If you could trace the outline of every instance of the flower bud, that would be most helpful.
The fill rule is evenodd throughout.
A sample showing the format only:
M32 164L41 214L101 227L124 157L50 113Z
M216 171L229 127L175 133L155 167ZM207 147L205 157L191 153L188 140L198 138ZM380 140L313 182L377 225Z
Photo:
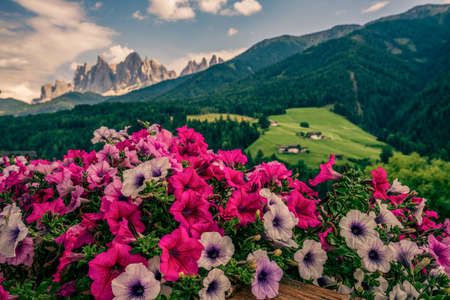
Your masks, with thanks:
M414 269L414 273L417 273L430 264L431 262L430 258L426 257L427 258L424 258L421 262L416 265Z
M275 249L272 253L273 255L277 257L282 255L282 250L280 249Z
M256 260L255 259L251 259L247 261L248 264L250 268L256 270L257 266Z

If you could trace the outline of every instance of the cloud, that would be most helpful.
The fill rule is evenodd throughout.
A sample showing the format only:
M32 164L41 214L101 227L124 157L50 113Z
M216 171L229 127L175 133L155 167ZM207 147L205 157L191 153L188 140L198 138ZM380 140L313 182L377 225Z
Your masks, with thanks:
M101 3L103 2L96 2L93 8L95 10L97 10L101 8L103 4Z
M215 14L217 14L222 7L227 3L227 0L197 0L200 10L204 12Z
M70 65L70 70L75 71L80 64L81 66L81 64L76 62L72 62Z
M28 61L22 58L12 57L14 58L4 59L0 59L0 68L18 68L28 64Z
M222 10L220 13L222 15L229 16L233 16L240 15L249 16L262 10L262 5L256 0L240 0L242 1L235 2L231 8L227 8Z
M242 0L242 1L234 3L234 9L239 13L243 15L248 16L258 12L263 9L262 8L261 4L256 0Z
M195 13L193 9L190 5L189 0L150 0L150 5L148 8L148 12L157 16L161 19L169 21L173 21L185 19L191 19L195 18Z
M125 46L117 45L115 45L111 47L106 51L102 53L102 54L105 60L107 60L109 63L116 64L124 60L128 55L136 50L132 49L131 49Z
M231 37L232 36L238 33L239 31L236 29L232 27L228 29L227 34L227 35Z
M141 21L147 18L145 17L147 16L142 15L142 13L139 10L135 11L132 15L132 17L136 19Z
M246 48L242 48L240 49L230 49L213 51L209 52L189 53L182 57L176 59L167 65L169 70L175 70L178 75L187 64L189 60L195 60L199 63L205 56L208 60L215 54L225 60L225 61L231 59L248 49Z
M380 10L385 7L389 4L390 4L390 1L380 1L375 3L369 7L363 10L362 11L363 14L371 13Z
M450 4L450 0L444 0L440 3L443 4Z
M108 47L111 43L111 39L115 32L108 28L100 26L88 20L82 7L79 3L60 0L37 1L33 0L15 0L15 2L34 15L30 17L19 16L14 18L14 22L20 22L21 26L8 33L0 32L0 56L2 68L0 74L0 88L3 97L12 97L23 100L29 101L34 97L39 97L40 87L46 81L48 77L53 75L60 66L74 61L78 56L84 52ZM7 16L0 16L0 24L10 21Z

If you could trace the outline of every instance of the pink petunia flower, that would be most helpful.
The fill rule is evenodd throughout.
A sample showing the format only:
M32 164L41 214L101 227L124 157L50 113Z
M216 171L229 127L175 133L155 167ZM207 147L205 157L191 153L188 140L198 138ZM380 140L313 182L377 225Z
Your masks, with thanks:
M332 169L335 161L335 157L332 153L330 156L329 161L325 164L321 164L320 167L320 172L313 180L309 180L309 184L312 186L315 186L323 182L325 182L331 180L339 180L342 176L343 175L339 173Z
M110 228L110 230L113 234L117 234L120 227L120 222L124 219L133 224L135 228L138 232L142 232L145 230L145 226L141 220L141 211L139 210L137 205L121 201L115 201L110 204L108 210L104 212L105 218Z
M91 288L91 292L96 300L109 300L114 297L111 285L111 281L122 273L127 265L135 263L142 263L147 267L147 260L143 257L139 255L133 255L129 253L132 248L127 245L117 243L113 243L111 248L106 251L99 254L92 260L89 263L89 276L93 281Z
M117 169L111 167L106 161L103 161L96 164L91 165L87 170L88 174L88 178L87 179L89 183L89 189L93 189L97 187L102 187L106 185L113 180L114 177L117 173Z
M197 192L190 190L188 190L182 194L181 199L176 200L172 205L169 211L174 217L174 219L180 223L180 225L184 227L188 230L195 224L200 223L208 223L212 222L212 216L209 210L210 204Z
M186 190L192 190L197 192L201 194L205 197L209 196L212 192L212 187L210 186L198 175L193 167L188 168L183 170L183 172L177 174L169 178L169 183L174 192L175 198L180 200L182 195Z
M242 225L245 226L249 223L253 223L256 217L256 213L258 210L262 211L262 199L258 193L251 193L249 194L242 188L233 192L232 196L228 200L223 216L228 219L233 219L231 218L237 217Z
M180 272L192 275L198 273L198 266L197 262L200 257L204 247L197 239L190 238L186 230L182 226L171 233L164 236L160 241L158 245L162 249L161 264L161 271L165 276L164 278L168 281L177 281Z
M0 263L7 263L7 264L16 266L22 264L29 267L32 266L34 253L33 240L33 239L28 237L23 240L19 242L15 250L15 257L7 258L2 255L0 255Z
M51 202L35 203L32 204L33 212L26 218L26 222L31 223L42 218L47 212L51 212L51 214L56 215L56 214L63 215L65 214L66 208L64 203L61 198L57 198L57 199Z
M195 130L188 128L185 124L185 126L177 129L178 137L177 142L173 145L176 145L176 151L184 158L191 156L196 156L207 151L208 146L204 141L203 136L199 133L195 132Z
M76 292L76 281L74 280L61 285L56 295L64 297L68 297L72 294Z
M245 165L248 161L246 156L242 154L242 150L240 149L235 149L237 150L226 151L218 150L218 158L223 161L226 165L232 168L233 168L238 164Z
M317 218L316 203L312 200L307 199L295 190L294 190L289 193L288 198L287 205L290 211L294 213L298 220L297 226L303 229L306 229L310 227L318 227L321 223Z
M428 249L438 263L440 265L444 268L447 274L450 275L450 245L447 245L438 241L434 236L435 235L429 235L428 238Z
M326 251L332 250L333 248L328 242L327 237L329 233L333 231L333 230L331 227L326 230L325 231L318 234L322 248Z
M387 199L388 197L386 193L390 186L389 181L388 183L386 171L383 168L379 167L377 168L379 169L371 171L371 175L373 176L372 182L375 190L372 196L376 199Z

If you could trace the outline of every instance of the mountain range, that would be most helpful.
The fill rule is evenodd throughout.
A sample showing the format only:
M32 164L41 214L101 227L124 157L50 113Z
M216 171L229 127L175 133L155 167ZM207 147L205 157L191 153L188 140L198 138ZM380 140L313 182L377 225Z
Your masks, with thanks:
M364 25L342 25L320 32L302 36L286 35L261 41L233 59L210 67L202 71L171 79L119 96L103 96L92 94L68 93L49 102L34 105L18 104L11 100L0 108L4 114L33 114L70 108L78 104L105 102L112 106L112 102L133 102L148 101L157 105L173 105L199 108L203 112L230 112L257 117L264 115L284 113L285 108L329 105L335 111L404 152L417 151L423 154L450 159L450 127L448 123L450 95L450 5L425 5L416 7L402 14L379 19ZM103 104L105 117L109 112Z
M103 56L99 55L95 64L91 66L86 63L82 65L78 65L74 73L74 77L72 82L67 82L60 80L56 80L54 84L48 83L41 87L41 94L40 98L34 100L34 103L44 103L67 93L72 92L91 92L107 96L123 95L131 91L143 88L167 80L177 78L176 72L168 69L154 58L147 58L142 59L137 52L131 52L124 60L117 64L108 64ZM190 60L180 74L180 77L200 72L214 65L225 62L222 58L213 55L209 61L204 57L199 64L194 60Z

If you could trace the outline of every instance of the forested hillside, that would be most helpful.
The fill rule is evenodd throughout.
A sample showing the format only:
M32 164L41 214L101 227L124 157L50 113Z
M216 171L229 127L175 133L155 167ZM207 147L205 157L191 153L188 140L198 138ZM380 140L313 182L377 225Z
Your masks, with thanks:
M325 42L259 71L252 75L217 89L211 89L208 95L183 100L172 96L176 92L177 88L159 97L158 102L196 103L206 110L244 114L255 116L259 113L266 114L279 114L289 107L297 107L334 105L334 111L347 117L383 140L387 140L400 150L405 152L418 151L422 154L449 159L447 140L443 138L450 129L442 116L448 106L448 97L440 94L448 82L450 27L450 15L448 8L444 13L443 6L427 6L428 10L417 8L417 17L411 12L405 14L405 18L398 17L372 23L344 37ZM423 117L422 111L428 111L426 121L418 122L412 121ZM424 124L441 124L441 127L430 127ZM427 137L427 146L423 146L423 136ZM435 96L420 101L430 94ZM421 105L421 110L417 109L417 105Z
M138 131L141 127L136 120L141 120L160 124L165 128L172 131L187 124L191 128L203 133L211 149L227 149L245 148L259 137L257 126L246 122L237 122L230 120L222 120L213 123L197 121L198 120L187 121L186 116L197 112L199 108L192 106L162 105L153 105L146 103L134 103L130 104L118 103L109 103L96 105L77 105L73 110L47 114L32 115L21 117L5 116L0 118L0 126L3 134L0 143L0 150L35 150L40 157L48 159L56 158L60 159L69 149L84 149L88 151L96 148L90 141L93 136L94 130L102 126L118 129L122 129L126 126L132 126L128 132Z

